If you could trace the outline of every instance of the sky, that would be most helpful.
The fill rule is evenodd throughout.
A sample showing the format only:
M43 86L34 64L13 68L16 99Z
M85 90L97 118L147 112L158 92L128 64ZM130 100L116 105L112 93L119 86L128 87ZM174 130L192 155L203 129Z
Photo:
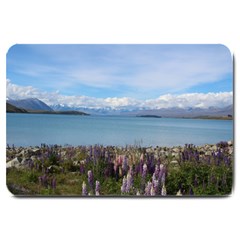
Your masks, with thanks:
M36 97L50 105L61 104L72 106L98 108L108 107L115 108L133 108L139 106L145 108L180 107L195 107L226 106L233 103L233 71L232 56L227 47L219 44L212 45L190 45L138 44L102 44L54 45L37 44L31 45L18 44L11 47L7 54L7 97L17 99Z

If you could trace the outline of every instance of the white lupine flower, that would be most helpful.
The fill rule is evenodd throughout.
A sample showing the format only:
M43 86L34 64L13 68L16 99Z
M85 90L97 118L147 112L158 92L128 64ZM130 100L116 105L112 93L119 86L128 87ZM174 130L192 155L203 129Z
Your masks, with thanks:
M164 196L168 195L167 194L166 188L164 183L161 191L161 195Z
M98 196L100 195L99 191L100 193L100 182L98 181L96 181L95 194L97 196Z
M85 182L83 180L82 187L82 194L83 196L87 196L88 195L87 192L87 187Z
M150 195L153 196L157 195L155 194L155 190L153 186L153 184L150 191Z
M121 188L121 192L124 193L126 192L127 182L127 180L125 176L124 175L123 182Z
M176 195L177 196L182 196L181 190L180 188Z

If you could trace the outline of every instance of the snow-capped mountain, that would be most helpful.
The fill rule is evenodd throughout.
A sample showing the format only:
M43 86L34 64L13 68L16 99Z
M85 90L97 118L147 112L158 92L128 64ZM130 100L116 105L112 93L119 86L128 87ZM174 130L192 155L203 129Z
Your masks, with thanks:
M141 115L145 114L150 115L155 115L165 117L186 117L209 116L222 116L233 115L233 106L231 105L221 108L220 107L198 108L191 107L187 108L181 108L177 107L167 108L155 109L139 108L135 107L135 108L126 109L122 108L123 109L101 108L71 107L67 105L59 104L57 105L50 105L53 110L57 111L61 111L72 110L83 111L90 114L105 115Z

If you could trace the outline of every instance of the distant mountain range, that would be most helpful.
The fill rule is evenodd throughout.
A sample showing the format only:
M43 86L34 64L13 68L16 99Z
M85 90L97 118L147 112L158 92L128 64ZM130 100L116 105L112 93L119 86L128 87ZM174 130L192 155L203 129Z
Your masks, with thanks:
M206 117L219 117L224 116L233 115L233 105L230 105L222 108L218 107L200 108L181 108L175 107L171 108L153 109L140 109L136 108L133 110L122 109L118 110L117 109L105 108L93 109L87 108L71 107L64 105L51 105L51 108L55 110L72 110L83 111L90 114L95 115L115 115L138 116L143 116L148 115L146 116L167 117L180 117L180 118L184 117L188 118L201 117L205 116Z
M164 117L179 117L183 118L184 117L188 118L205 117L215 117L228 116L233 115L233 107L234 106L230 105L229 106L221 108L216 107L202 108L176 108L178 107L170 108L164 108L155 110L151 110L135 111L130 114L139 115L154 115Z
M217 107L201 108L177 108L179 107L156 109L144 109L144 110L136 108L133 110L122 109L118 110L109 108L99 108L99 109L72 107L62 104L48 106L47 104L40 100L36 98L30 98L26 99L16 100L9 99L7 100L8 106L9 111L13 111L17 112L26 111L33 113L52 113L50 112L61 114L80 114L78 113L97 115L114 115L137 116L149 116L162 117L195 118L199 117L203 118L222 117L227 117L231 118L233 114L233 105L226 106L221 108Z

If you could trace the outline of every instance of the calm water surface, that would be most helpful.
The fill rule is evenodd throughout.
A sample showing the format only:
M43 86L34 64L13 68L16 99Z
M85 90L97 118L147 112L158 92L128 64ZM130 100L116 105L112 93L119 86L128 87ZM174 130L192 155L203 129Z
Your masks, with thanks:
M94 145L94 144L123 146L128 145L155 146L172 146L183 145L186 143L192 143L198 145L216 143L220 141L227 141L233 139L233 120L212 120L190 119L164 118L118 117L120 116L84 116L40 114L25 114L7 113L7 143L11 145L20 146L34 146L42 143L51 144L58 144L62 145L69 144L74 146L79 145Z

